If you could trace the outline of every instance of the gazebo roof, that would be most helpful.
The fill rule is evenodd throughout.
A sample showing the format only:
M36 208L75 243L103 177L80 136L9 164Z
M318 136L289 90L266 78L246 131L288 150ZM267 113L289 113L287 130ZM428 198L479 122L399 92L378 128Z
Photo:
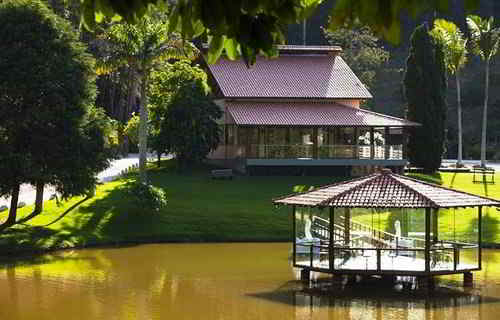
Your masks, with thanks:
M383 172L348 181L317 188L307 192L286 196L272 201L276 204L294 205L312 207L350 207L373 208L442 208L488 206L500 206L500 201L423 182L410 178L392 173L388 169Z

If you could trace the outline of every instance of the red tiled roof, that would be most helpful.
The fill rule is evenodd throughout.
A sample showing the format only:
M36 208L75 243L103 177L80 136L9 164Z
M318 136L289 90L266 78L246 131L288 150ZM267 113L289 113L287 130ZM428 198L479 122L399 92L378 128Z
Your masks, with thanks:
M419 124L402 119L381 114L361 109L341 105L333 103L307 102L232 102L226 101L227 110L237 125L290 125L313 126L391 126L395 127L410 126L418 126Z
M484 206L500 206L500 201L463 192L423 182L403 176L384 172L348 181L318 188L308 192L293 195L274 200L274 204L281 204L305 206L359 207L368 208L442 208Z
M258 56L256 64L248 69L242 60L232 61L222 57L217 63L208 66L223 94L227 98L313 98L322 99L343 98L364 99L373 97L340 56L325 54L308 54L297 55L281 54L278 58L270 59Z

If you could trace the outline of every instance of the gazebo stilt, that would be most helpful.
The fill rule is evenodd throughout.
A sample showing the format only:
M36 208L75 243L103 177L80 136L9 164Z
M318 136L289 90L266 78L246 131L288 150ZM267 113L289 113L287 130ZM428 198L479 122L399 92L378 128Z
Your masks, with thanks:
M310 281L310 270L308 269L301 269L300 274L300 279L303 281Z
M418 277L417 278L417 284L419 289L423 291L431 291L435 289L435 280L433 276L420 276Z
M473 285L473 273L471 272L465 272L463 275L463 283L464 287L472 287Z

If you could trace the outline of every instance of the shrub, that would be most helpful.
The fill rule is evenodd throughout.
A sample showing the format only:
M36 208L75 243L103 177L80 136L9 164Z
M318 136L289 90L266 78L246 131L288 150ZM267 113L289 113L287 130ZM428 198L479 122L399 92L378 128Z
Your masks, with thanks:
M167 205L167 199L165 191L160 188L150 185L144 184L138 181L137 181L126 184L127 192L132 200L134 201L138 208L149 209L155 211L159 211Z

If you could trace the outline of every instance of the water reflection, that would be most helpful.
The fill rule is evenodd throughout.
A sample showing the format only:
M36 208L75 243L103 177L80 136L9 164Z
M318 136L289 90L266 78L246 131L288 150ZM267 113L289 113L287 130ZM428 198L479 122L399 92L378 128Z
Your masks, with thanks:
M0 269L0 319L215 319L436 319L497 319L500 312L500 270L497 266L500 256L500 251L487 250L484 255L484 271L476 274L475 287L467 290L461 287L461 277L447 277L442 280L439 289L429 296L413 292L397 292L390 287L374 283L347 286L343 291L333 288L329 281L320 278L312 287L296 280L296 273L288 264L289 244L216 244L170 245L147 245L127 248L71 251L16 262Z

